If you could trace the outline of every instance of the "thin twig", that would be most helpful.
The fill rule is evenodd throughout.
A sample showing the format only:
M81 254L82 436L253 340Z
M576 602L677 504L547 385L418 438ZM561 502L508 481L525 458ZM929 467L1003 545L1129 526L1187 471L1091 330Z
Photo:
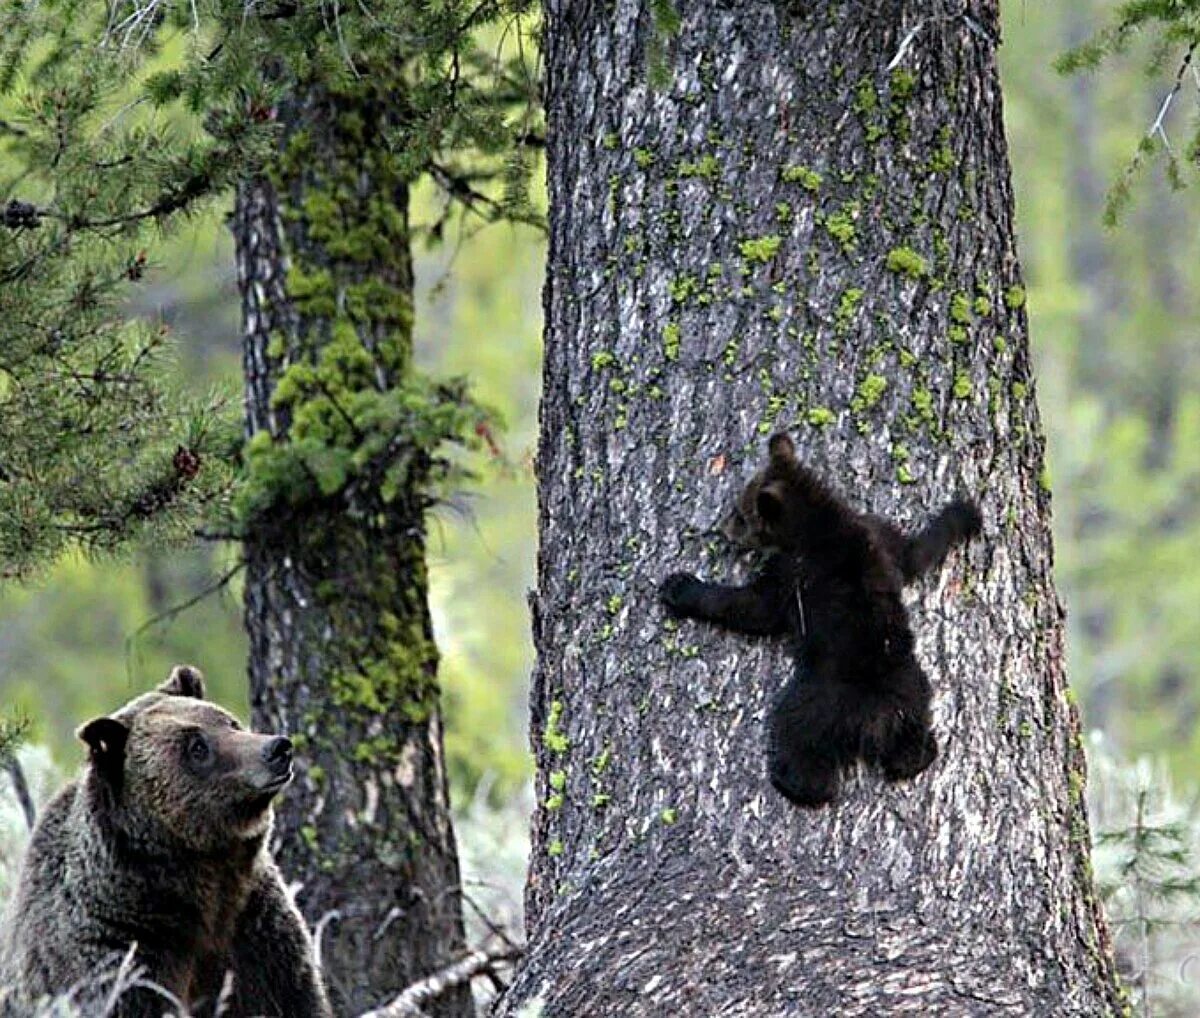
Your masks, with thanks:
M1147 132L1147 137L1152 137L1157 134L1161 137L1167 150L1172 150L1163 125L1169 109L1174 99L1182 89L1184 80L1198 44L1193 43L1186 53L1177 72L1174 84L1163 100L1156 117Z
M125 640L127 672L132 673L131 664L133 649L138 639L148 630L160 624L171 621L206 598L226 587L248 564L242 559L212 583L183 602L168 608L147 620Z
M439 998L449 991L492 969L497 964L515 961L523 952L521 948L508 945L472 951L458 961L411 985L389 1004L361 1015L360 1018L423 1018L422 1006Z

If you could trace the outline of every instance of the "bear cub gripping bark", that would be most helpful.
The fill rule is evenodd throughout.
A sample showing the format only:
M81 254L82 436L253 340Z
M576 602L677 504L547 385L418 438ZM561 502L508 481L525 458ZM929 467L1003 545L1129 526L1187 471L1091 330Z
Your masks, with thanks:
M90 751L85 771L49 804L35 829L5 927L0 932L0 982L22 1006L69 991L82 1012L144 1018L185 1010L193 1015L321 1017L332 1015L314 960L311 939L266 848L272 821L271 802L292 778L292 744L285 738L245 732L231 714L204 700L203 677L194 668L177 667L166 682L112 714L88 722L77 732ZM135 943L134 962L143 977L119 998L114 1011L105 1010L113 972Z
M890 781L912 778L935 760L938 746L930 727L931 685L913 655L913 637L901 598L902 586L939 565L953 547L980 533L982 519L975 504L960 499L945 506L917 535L907 536L886 520L849 509L818 477L798 461L791 438L779 433L770 439L768 464L749 482L722 526L727 537L739 545L774 550L760 574L744 587L709 584L683 572L669 576L661 586L661 599L674 614L711 622L748 635L790 635L796 647L796 670L773 703L768 720L768 766L772 785L797 805L815 807L835 800L842 773L858 759L879 766Z

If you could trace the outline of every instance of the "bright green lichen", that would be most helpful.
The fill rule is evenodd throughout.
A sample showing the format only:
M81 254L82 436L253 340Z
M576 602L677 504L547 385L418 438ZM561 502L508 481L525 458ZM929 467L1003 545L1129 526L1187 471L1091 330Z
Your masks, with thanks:
M852 105L853 110L864 117L878 110L879 100L873 82L869 77L865 77L859 81L854 90L854 98Z
M856 227L855 223L859 212L859 205L855 202L848 202L837 211L825 218L824 227L831 237L838 241L844 252L850 253L856 246Z
M836 420L836 416L833 411L826 407L822 406L818 406L809 409L806 415L807 422L813 427L822 428L834 423Z
M567 775L565 770L556 770L551 772L548 777L548 783L550 788L558 792L564 792L567 781Z
M706 155L695 161L684 161L679 164L678 175L682 178L702 178L708 180L713 180L719 178L721 171L720 164L716 157L711 155Z
M887 379L879 375L871 374L866 376L860 384L856 394L851 403L851 408L854 412L859 413L875 406L881 398L887 387Z
M678 322L670 322L662 329L662 335L664 354L669 361L674 361L678 359L681 342L681 330Z
M660 811L660 818L664 824L671 825L675 824L678 819L678 813L676 809L672 807L667 807Z
M760 264L766 264L776 256L782 241L779 235L772 234L759 237L746 239L739 242L739 252L747 265Z
M781 173L781 179L788 183L797 183L806 190L816 193L821 186L823 179L822 175L818 172L802 165L785 166Z
M592 368L595 370L602 370L606 368L614 366L617 362L614 354L607 350L601 350L592 354L591 361Z
M935 424L936 418L933 405L933 394L928 388L920 387L913 390L912 404L920 420L929 425Z
M554 839L547 845L547 854L552 857L559 857L563 855L565 848L561 839Z
M973 390L971 379L965 371L959 370L956 374L952 389L953 395L959 399L965 399L969 397Z
M653 152L645 148L639 147L634 149L634 159L639 168L645 169L652 165L655 158Z
M841 295L835 314L835 331L842 332L848 329L864 297L865 291L860 288L848 288Z
M543 733L542 740L544 745L551 753L560 755L566 753L569 748L569 739L561 730L560 725L564 708L563 701L556 699L551 702L549 713Z
M916 279L926 275L928 271L926 260L912 248L905 246L901 246L888 251L885 263L888 270Z
M939 132L939 146L930 158L928 165L929 170L936 173L945 173L952 169L955 164L955 156L950 141L952 134L949 127L943 127Z
M893 99L904 100L908 99L914 91L917 78L915 74L906 68L896 68L891 74L891 92Z
M700 284L694 276L687 275L678 277L669 284L668 289L670 295L675 302L682 304L700 292Z
M954 321L963 324L969 324L972 320L972 314L970 301L965 293L958 291L951 298L949 309L950 318Z
M1026 299L1026 292L1023 286L1018 285L1014 285L1007 288L1005 292L1004 299L1005 305L1010 309L1016 310L1024 306Z

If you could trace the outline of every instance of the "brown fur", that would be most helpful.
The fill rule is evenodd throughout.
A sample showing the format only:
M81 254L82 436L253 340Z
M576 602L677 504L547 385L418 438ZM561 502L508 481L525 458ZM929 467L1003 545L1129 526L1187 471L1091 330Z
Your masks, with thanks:
M859 760L879 765L890 781L913 778L936 760L937 743L931 728L931 685L913 654L913 637L901 596L903 585L940 564L952 548L978 533L982 524L977 506L963 499L949 503L916 534L906 535L886 519L856 512L799 460L790 437L777 433L769 442L767 463L746 485L723 524L725 535L741 546L773 550L757 576L743 587L706 583L686 572L669 575L661 587L661 599L674 614L710 622L748 635L789 635L796 649L796 671L773 701L768 720L768 772L774 787L796 804L813 808L835 800L843 773Z
M8 920L0 934L0 982L25 1004L70 991L87 1014L107 992L103 981L135 943L135 959L146 979L169 993L193 1015L212 1015L228 978L230 989L221 1014L231 1016L268 1015L323 1018L331 1013L316 967L309 935L265 847L272 821L271 800L291 779L291 745L286 739L246 732L230 713L204 700L204 681L197 670L180 666L159 688L80 728L79 735L89 748L89 765L47 807L33 835ZM123 995L115 1013L123 1018L147 1018L178 1010L158 992L142 986Z

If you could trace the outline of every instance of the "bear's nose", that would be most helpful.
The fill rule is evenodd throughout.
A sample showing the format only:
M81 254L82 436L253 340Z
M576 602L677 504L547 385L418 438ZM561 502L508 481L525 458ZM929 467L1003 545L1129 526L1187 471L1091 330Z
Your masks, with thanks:
M273 772L279 774L285 773L291 766L293 754L293 745L287 737L275 737L270 740L262 750L262 759Z

